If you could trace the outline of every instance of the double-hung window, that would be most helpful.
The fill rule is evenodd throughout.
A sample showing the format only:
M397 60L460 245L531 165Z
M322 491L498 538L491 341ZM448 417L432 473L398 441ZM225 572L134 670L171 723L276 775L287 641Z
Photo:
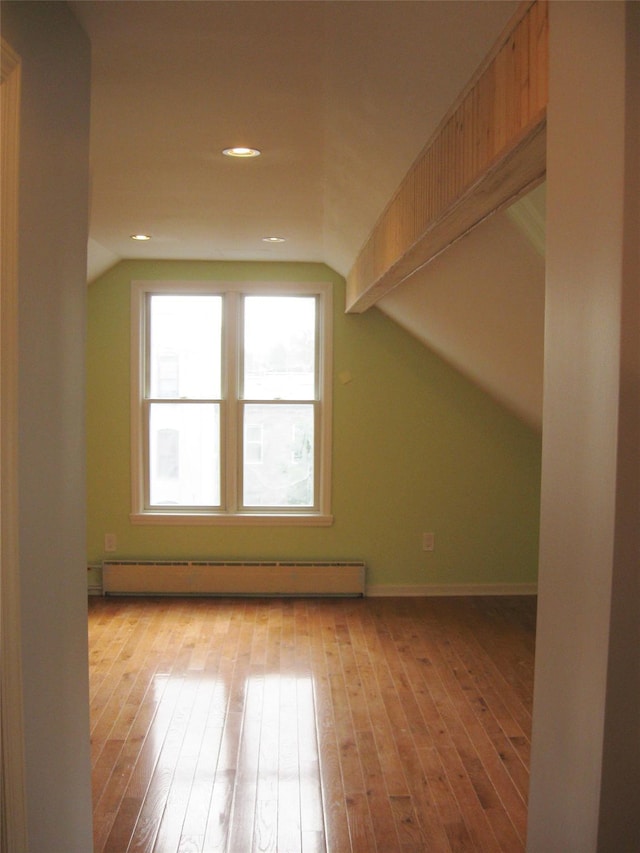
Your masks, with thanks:
M284 285L153 282L134 282L132 286L132 520L147 523L275 523L330 524L331 332L331 285L305 284Z

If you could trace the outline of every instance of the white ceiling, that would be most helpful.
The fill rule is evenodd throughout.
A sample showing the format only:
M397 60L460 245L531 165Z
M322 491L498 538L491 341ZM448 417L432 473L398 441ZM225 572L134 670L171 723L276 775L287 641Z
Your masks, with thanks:
M268 0L224 2L86 0L69 4L91 38L93 57L91 157L92 186L89 271L90 279L121 258L323 261L345 276L382 210L453 100L474 72L516 8L518 2L464 2L337 0ZM221 149L233 145L254 146L264 153L258 160L235 162L221 156ZM151 233L153 240L143 245L132 242L131 233ZM261 238L274 235L287 238L284 244L266 245Z

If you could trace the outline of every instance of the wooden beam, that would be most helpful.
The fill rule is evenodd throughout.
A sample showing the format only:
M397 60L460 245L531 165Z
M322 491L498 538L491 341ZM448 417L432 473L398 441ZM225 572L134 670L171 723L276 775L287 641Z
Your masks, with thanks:
M375 227L347 278L347 312L361 313L496 211L507 205L544 179L546 164L546 133L548 16L546 0L537 0L522 6L411 168Z

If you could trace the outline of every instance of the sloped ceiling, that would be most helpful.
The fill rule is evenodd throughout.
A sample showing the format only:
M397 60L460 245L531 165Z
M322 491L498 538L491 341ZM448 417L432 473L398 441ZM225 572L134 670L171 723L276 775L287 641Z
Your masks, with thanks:
M92 188L88 280L123 258L322 261L346 276L385 206L447 110L495 42L518 6L517 2L365 0L253 0L230 2L84 0L69 4L91 39L93 63L91 149ZM493 217L377 304L381 309L536 429L541 421L544 266L544 196L541 190ZM264 153L257 160L234 162L222 156L221 149L234 145L257 147ZM153 236L149 243L134 243L129 235L142 232ZM266 244L263 237L284 236L285 243Z
M379 308L475 382L495 399L536 430L540 430L542 421L545 261L544 256L545 188L543 184L506 211L496 213L379 302Z
M92 187L89 264L91 277L122 257L323 261L345 276L382 210L454 98L474 72L518 5L514 2L421 2L340 2L258 0L254 2L120 2L116 0L81 1L69 4L91 38L93 59L91 155ZM253 146L264 152L256 161L233 162L221 156L221 149L233 145ZM131 233L150 233L154 239L145 245L132 243ZM261 241L266 236L283 236L287 242L271 246Z

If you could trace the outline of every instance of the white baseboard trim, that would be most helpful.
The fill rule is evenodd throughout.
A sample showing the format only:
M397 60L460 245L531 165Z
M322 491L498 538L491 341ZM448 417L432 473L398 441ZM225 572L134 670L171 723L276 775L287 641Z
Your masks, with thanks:
M514 583L478 584L437 584L403 585L374 584L366 586L365 597L414 597L437 596L508 596L537 595L537 583Z

